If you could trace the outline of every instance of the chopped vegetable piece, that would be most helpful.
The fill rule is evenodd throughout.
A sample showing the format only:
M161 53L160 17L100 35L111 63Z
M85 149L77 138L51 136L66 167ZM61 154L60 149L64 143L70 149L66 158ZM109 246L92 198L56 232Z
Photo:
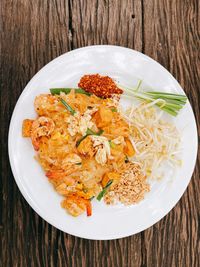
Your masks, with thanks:
M115 148L116 146L116 144L111 141L109 141L109 144L111 148Z
M103 132L103 130L99 130L99 132L97 132L97 133L88 128L87 129L86 134L89 135L101 135Z
M78 147L83 140L88 136L91 135L95 135L100 136L104 131L103 130L99 130L99 132L95 133L95 132L88 128L86 132L86 135L81 138L77 141L76 146Z
M89 96L92 94L88 92L87 92L84 90L80 88L51 88L50 91L52 95L58 94L58 95L62 92L66 94L68 94L72 91L70 90L75 90L75 94L76 93L84 94Z
M77 141L76 143L76 147L78 147L80 144L88 135L86 135L84 136Z
M81 165L83 163L80 162L78 163L74 164L76 165Z
M113 112L117 112L117 109L115 108L111 108L112 113Z
M103 187L103 188L107 185L110 180L116 181L119 180L120 176L120 174L112 171L113 172L109 172L105 173L101 182L101 183Z
M71 106L67 104L67 102L63 99L61 98L60 100L61 102L72 115L74 115L76 112Z
M83 138L77 142L76 147L77 145L77 150L79 153L80 154L86 157L91 158L93 157L95 152L93 148L93 144L91 139L90 139L88 135L87 136L83 136L85 137Z
M87 216L91 216L92 214L92 207L91 202L92 201L88 200L86 202L86 208Z
M110 180L100 193L98 194L97 199L98 201L102 201L101 200L104 196L106 193L106 192L113 182L113 180Z
M135 89L135 91L139 91L140 87L142 83L142 80L139 80L137 85Z

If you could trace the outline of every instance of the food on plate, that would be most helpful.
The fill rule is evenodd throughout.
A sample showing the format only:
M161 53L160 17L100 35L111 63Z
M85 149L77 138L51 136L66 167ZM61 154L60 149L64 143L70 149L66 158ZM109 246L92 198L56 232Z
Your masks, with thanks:
M166 111L172 115L186 103L185 96L175 95L174 106L169 106L173 101L173 94L160 94L149 93L150 97L144 101L144 95L140 94L141 104L133 105L125 110L120 106L120 98L124 96L129 98L133 97L131 89L122 89L110 77L94 74L83 76L78 84L79 88L50 88L50 94L43 94L36 96L34 105L37 115L36 119L24 119L22 127L22 137L29 137L36 152L36 158L44 170L47 178L59 194L63 196L61 206L74 216L78 216L86 211L87 216L92 216L92 201L95 197L99 201L104 200L106 204L115 204L120 202L126 205L135 204L142 200L150 189L149 179L157 176L162 165L167 162L172 165L181 163L178 156L180 140L179 135L174 125L161 120L162 112ZM137 86L135 96L139 99ZM155 105L163 110L158 112ZM144 93L146 98L148 93Z
M86 92L93 93L97 96L103 98L113 97L111 96L114 94L122 94L123 92L123 90L117 87L116 83L113 80L113 79L108 76L101 76L98 74L93 74L91 75L85 75L81 78L79 83L78 86L86 91Z

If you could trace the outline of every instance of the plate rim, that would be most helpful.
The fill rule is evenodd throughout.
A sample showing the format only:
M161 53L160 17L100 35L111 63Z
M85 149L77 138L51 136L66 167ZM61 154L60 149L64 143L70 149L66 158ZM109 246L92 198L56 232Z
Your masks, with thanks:
M133 52L144 58L146 58L155 64L159 65L160 68L168 74L173 81L177 84L184 94L186 93L178 82L169 71L158 62L150 57L140 52L133 49L121 46L111 45L90 45L92 46L87 46L75 49L65 53L55 58L42 67L29 81L24 88L19 96L12 113L9 126L8 139L8 150L9 160L13 176L16 183L22 195L28 203L33 210L43 219L48 223L65 233L86 239L95 240L110 240L128 237L129 236L134 235L147 229L152 226L163 218L176 206L180 199L184 194L191 180L196 164L198 148L198 136L196 120L192 107L188 99L194 121L195 133L195 147L193 167L186 185L180 196L176 199L175 204L172 204L170 208L167 212L163 212L162 216L159 216L159 219L152 220L150 224L148 222L148 226L143 229L130 233L126 235L122 234L118 234L118 235L106 238L105 237L101 238L100 237L96 238L86 234L82 235L73 231L68 231L68 232L60 227L51 222L48 217L41 213L39 207L36 206L34 202L26 191L23 185L17 177L17 175L12 157L11 150L11 139L12 127L15 117L16 111L20 103L19 102L20 98L28 91L29 87L46 67L54 63L60 59L66 56L66 55L76 53L82 50L86 50L93 49L101 47L107 48L111 48L123 50L127 50L132 53Z

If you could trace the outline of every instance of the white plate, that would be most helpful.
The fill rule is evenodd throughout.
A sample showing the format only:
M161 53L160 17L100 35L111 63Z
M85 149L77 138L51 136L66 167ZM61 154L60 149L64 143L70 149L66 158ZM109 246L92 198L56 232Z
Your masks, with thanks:
M91 46L75 50L65 54L57 58L48 64L37 73L28 84L21 95L17 103L12 116L9 132L9 154L12 170L17 184L21 192L27 201L36 212L45 220L57 228L67 233L84 238L104 240L125 237L142 231L156 223L172 209L183 194L190 180L195 164L197 149L197 131L194 116L190 104L188 103L177 118L173 120L182 134L183 155L182 153L183 165L172 178L170 173L166 173L165 177L162 181L154 183L151 192L146 195L145 200L136 205L129 207L116 206L112 207L106 206L102 203L98 203L94 201L93 210L93 216L88 217L84 214L77 218L68 215L60 206L61 197L55 192L45 176L44 172L34 158L35 151L33 149L30 140L22 137L21 130L22 121L26 118L35 118L35 114L33 104L35 96L41 93L48 92L48 88L53 87L76 86L81 76L87 73L95 73L106 74L118 80L123 84L131 86L135 85L139 78L143 80L147 85L155 90L179 93L183 93L182 88L169 72L156 62L143 54L130 49L114 46Z

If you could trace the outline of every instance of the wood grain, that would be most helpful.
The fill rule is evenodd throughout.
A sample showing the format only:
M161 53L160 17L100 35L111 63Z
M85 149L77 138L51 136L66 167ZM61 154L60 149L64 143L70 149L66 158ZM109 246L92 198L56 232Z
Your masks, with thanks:
M1 73L0 77L1 95L1 144L1 170L0 185L1 189L0 214L0 237L1 241L0 254L0 267L27 266L88 266L120 266L143 267L200 266L200 185L199 181L200 167L200 158L199 156L193 177L186 192L174 209L158 223L144 232L127 238L110 241L94 241L77 238L64 233L56 229L47 223L34 212L23 198L17 187L12 175L8 159L7 138L9 123L14 106L20 94L27 83L40 68L57 56L72 49L88 45L99 44L112 44L125 46L142 52L154 58L170 71L181 84L185 90L192 104L197 121L199 131L200 129L200 98L200 68L199 49L200 45L199 16L200 5L198 0L102 0L1 0L0 18L1 50Z

